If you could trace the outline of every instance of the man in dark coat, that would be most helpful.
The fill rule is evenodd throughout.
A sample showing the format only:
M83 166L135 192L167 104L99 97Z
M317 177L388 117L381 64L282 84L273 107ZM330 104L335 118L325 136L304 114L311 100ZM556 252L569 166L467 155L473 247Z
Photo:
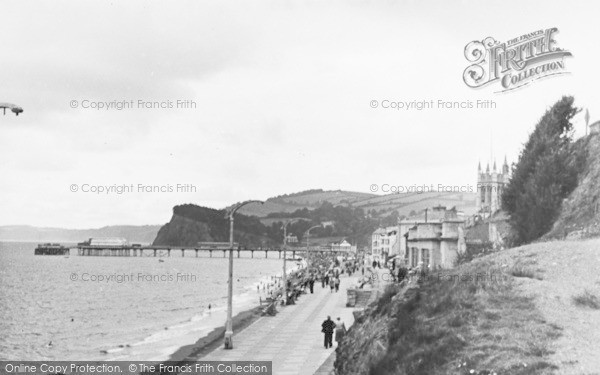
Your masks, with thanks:
M400 266L398 270L398 278L397 276L398 282L402 282L406 277L408 273L408 271L404 266Z
M334 331L336 326L335 322L332 321L330 316L327 316L327 318L322 324L322 331L324 334L324 345L326 349L332 347L332 340Z

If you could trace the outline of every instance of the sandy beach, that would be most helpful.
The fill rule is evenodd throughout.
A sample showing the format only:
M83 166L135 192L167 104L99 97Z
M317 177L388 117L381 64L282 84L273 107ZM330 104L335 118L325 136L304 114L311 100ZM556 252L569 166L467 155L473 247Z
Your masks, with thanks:
M207 335L198 339L196 343L179 348L176 352L171 355L168 361L181 362L196 361L217 348L223 344L225 329L225 325L216 328ZM261 308L257 306L255 308L245 311L239 313L233 317L233 328L234 332L238 333L258 320L262 317L262 313Z

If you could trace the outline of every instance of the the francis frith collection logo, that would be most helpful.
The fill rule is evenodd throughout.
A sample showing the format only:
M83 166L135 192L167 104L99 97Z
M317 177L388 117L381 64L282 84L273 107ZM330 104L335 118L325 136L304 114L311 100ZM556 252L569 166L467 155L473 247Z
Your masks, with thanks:
M498 92L512 90L526 85L538 79L568 73L565 69L565 57L573 56L569 51L559 48L554 38L558 31L557 27L543 30L538 30L501 43L490 36L480 41L473 41L466 45L464 52L466 59L472 64L465 69L463 76L464 81L469 87L478 88L491 84L497 83L502 87Z

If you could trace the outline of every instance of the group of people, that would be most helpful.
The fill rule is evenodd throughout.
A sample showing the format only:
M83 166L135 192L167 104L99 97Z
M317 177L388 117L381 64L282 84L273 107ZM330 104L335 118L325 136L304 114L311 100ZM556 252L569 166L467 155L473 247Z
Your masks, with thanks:
M406 266L402 264L397 267L395 259L394 259L390 267L390 274L392 275L393 281L397 282L401 282L409 277L415 276L420 277L424 277L430 272L429 266L425 266L421 263L416 267L407 268Z
M282 288L281 281L276 279L278 278L274 276L270 276L269 280L261 281L256 285L257 293L261 293L262 288L262 294L268 297L273 298L277 298L278 295L282 293L281 286Z
M325 349L331 348L333 346L332 343L334 332L335 334L335 340L339 346L341 342L347 331L346 326L339 316L336 321L331 320L331 316L327 316L327 319L323 322L321 326L322 328L321 332L324 333L324 345Z
M320 275L322 285L322 289L329 285L331 292L338 292L341 283L340 278L340 274L339 269L331 269L324 273Z

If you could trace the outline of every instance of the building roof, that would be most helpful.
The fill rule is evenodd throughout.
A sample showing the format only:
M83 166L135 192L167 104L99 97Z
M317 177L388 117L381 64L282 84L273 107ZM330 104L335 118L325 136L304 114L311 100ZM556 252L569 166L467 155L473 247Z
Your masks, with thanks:
M376 234L383 235L387 233L387 231L383 228L377 228L373 233L373 235L378 235Z
M427 209L427 212L424 210L415 215L400 221L401 224L412 224L423 223L448 222L452 221L461 222L465 220L458 216L458 212L455 207L448 209L444 206L439 205L432 208ZM427 217L427 220L424 218Z

